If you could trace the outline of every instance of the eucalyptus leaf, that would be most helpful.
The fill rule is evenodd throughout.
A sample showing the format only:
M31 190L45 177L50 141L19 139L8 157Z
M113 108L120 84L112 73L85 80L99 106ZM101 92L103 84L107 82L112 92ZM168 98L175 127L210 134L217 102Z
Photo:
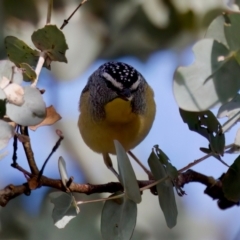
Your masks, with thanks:
M227 172L224 176L222 180L222 187L224 195L228 200L236 202L240 201L240 156L238 156L234 162L229 168Z
M104 205L102 210L101 223L101 228L102 238L105 240L127 240L131 239L131 237L135 228L137 215L137 207L136 203L129 199L125 197L124 198L111 200L106 201ZM112 195L113 196L117 195L119 193Z
M225 132L230 129L239 121L240 117L240 94L237 94L232 100L222 105L219 109L217 115L218 118L228 117L228 121L224 123L222 127L223 131L224 132Z
M130 199L136 203L140 203L141 201L141 196L138 183L133 169L129 159L124 149L120 143L116 140L114 140L114 141L117 157L119 172L121 181L122 179L122 184L124 188L125 194L128 199Z
M216 17L211 23L208 27L207 32L206 30L205 38L209 38L214 39L226 46L228 48L229 48L225 34L224 27L224 26L226 22L226 17L225 19L224 15L219 15L221 16Z
M10 119L15 122L21 125L26 126L33 126L38 124L43 121L46 115L46 106L41 94L38 89L28 86L27 86L23 88L24 90L24 103L20 106L11 103L7 103L6 107L7 109L7 114Z
M159 183L156 187L157 189L160 206L162 210L168 227L172 228L176 225L177 221L177 216L178 214L177 207L174 194L172 182L168 179L164 181ZM168 176L165 169L153 151L149 157L148 162L148 163L155 179L155 180L159 180L164 178Z
M4 41L6 50L7 51L7 55L11 61L15 63L18 66L18 68L20 63L26 63L30 65L31 66L36 66L38 61L39 56L39 52L29 47L26 43L19 39L13 36L7 36Z
M40 50L45 52L51 61L67 62L66 58L65 53L68 48L65 37L62 31L55 25L45 25L45 27L41 29L39 29L32 34L32 40L35 46Z
M225 151L227 153L239 153L240 151L240 130L239 128L236 134L234 143L232 147Z
M23 76L25 81L33 81L35 80L37 76L35 71L34 70L29 64L25 63L21 63L18 65L22 68L20 69L23 69Z
M69 179L66 168L66 163L64 159L62 158L64 157L59 157L58 164L59 171L63 185L67 188L66 184Z
M168 157L158 146L157 144L156 146L154 146L157 156L160 161L165 167L167 174L172 179L176 178L178 174L178 172L175 166L172 165L169 158Z
M174 78L173 89L176 100L180 108L190 111L201 111L206 110L220 103L224 103L234 96L240 88L240 67L233 53L223 44L213 39L203 39L196 43L193 48L196 59L194 63L186 67L179 67L174 74Z
M22 71L18 68L16 67L14 63L8 60L1 60L0 63L0 80L4 77L5 77L15 83L20 84L22 83L23 78Z
M54 204L54 208L52 213L52 217L54 221L55 226L59 228L64 228L71 220L77 216L80 211L80 210L76 203L75 198L71 195L73 194L58 192L56 192L49 194L49 196L51 198L51 202Z
M189 129L196 132L204 137L209 141L211 148L213 152L218 154L223 155L225 144L225 137L223 133L222 132L221 125L215 116L211 111L194 112L186 111L182 109L179 109L180 113L181 116L184 122L188 124Z
M0 150L1 150L6 147L9 141L14 135L14 128L8 123L2 120L0 120L0 130L1 128L0 135Z

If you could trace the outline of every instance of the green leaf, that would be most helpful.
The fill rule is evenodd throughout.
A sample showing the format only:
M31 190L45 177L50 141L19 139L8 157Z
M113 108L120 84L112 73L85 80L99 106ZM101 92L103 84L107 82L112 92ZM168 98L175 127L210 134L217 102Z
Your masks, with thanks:
M37 76L35 71L34 70L29 64L25 63L20 63L19 65L22 70L23 68L23 77L25 81L33 81L35 80Z
M178 212L173 189L173 185L169 179L157 184L157 189L160 206L162 210L168 227L172 228L176 225ZM165 178L167 175L166 171L164 167L161 163L158 158L155 154L156 153L152 152L148 160L148 163L155 179L155 180L159 180Z
M55 25L46 25L43 29L39 29L32 34L32 40L35 46L40 50L45 52L52 62L53 61L66 62L67 64L67 60L65 54L65 53L68 48L65 37L62 31Z
M238 202L240 199L240 156L238 156L234 162L229 168L227 172L224 176L222 182L222 187L224 195L227 199L231 201Z
M223 17L225 18L224 29L225 36L230 50L233 51L238 51L240 48L240 34L239 30L240 26L240 14L238 13L234 13L232 14L225 14Z
M188 124L189 129L198 133L204 137L209 141L211 148L213 152L218 154L223 155L225 144L225 137L221 129L221 125L218 121L217 119L211 111L193 112L187 111L180 109L179 108L180 114L184 122Z
M114 140L115 147L117 156L118 165L120 177L123 187L124 187L125 195L128 199L130 199L136 203L140 203L141 201L141 196L138 183L133 169L129 159L124 149L120 143L116 140Z
M106 201L102 210L101 223L101 228L102 238L105 240L126 240L131 239L131 237L135 228L137 215L137 207L136 203L129 199L125 197L123 198L114 200L110 200ZM118 195L116 194L115 194L111 196Z
M79 207L77 205L74 197L70 194L60 192L56 192L49 194L49 196L51 198L51 202L54 204L54 208L52 213L52 217L54 221L55 226L59 228L64 228L70 221L71 220L77 216L80 211Z
M185 67L179 67L176 71L174 77L174 82L173 87L176 100L180 108L190 111L202 111L210 108L219 103L224 103L235 95L240 88L240 67L233 54L224 44L212 39L202 39L194 45L193 50L196 58L194 63L192 65Z
M155 147L154 145L154 148L156 152L156 154L161 163L164 165L168 176L172 179L176 178L178 174L178 172L175 166L172 165L169 158L168 157L159 147L157 144Z
M30 65L31 66L36 66L39 56L39 52L29 47L26 43L19 39L13 36L7 36L4 41L6 50L7 51L7 55L11 61L15 63L19 68L20 65L18 64L22 63L26 63Z

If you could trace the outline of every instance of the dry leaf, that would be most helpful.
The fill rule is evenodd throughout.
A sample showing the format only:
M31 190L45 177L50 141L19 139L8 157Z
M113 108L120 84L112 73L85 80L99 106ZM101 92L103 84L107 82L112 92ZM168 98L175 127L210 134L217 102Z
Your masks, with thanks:
M50 106L46 109L46 116L44 120L39 124L34 126L30 126L29 128L34 131L39 127L41 126L52 125L57 122L57 121L61 119L61 117L56 111L55 109L52 105Z

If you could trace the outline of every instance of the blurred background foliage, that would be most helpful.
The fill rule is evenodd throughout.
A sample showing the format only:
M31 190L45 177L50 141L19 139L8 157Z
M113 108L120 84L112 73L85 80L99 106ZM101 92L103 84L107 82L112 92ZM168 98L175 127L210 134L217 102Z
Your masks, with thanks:
M66 37L69 48L67 52L68 64L58 63L52 63L52 73L43 73L43 80L48 79L48 83L44 85L47 91L51 95L49 104L54 104L51 100L57 98L58 82L76 79L82 74L96 61L100 59L109 60L127 56L136 58L144 62L153 54L159 51L170 49L180 56L182 51L204 35L204 31L210 22L226 8L225 2L217 0L96 0L90 0L74 16L63 31ZM80 215L75 219L63 230L57 229L53 224L51 217L52 206L46 197L48 193L40 190L41 196L34 192L29 198L22 196L12 201L4 208L0 208L0 239L48 240L59 239L101 239L99 228L102 203L83 206ZM203 222L190 213L184 211L182 200L178 198L179 220L177 227L172 230L167 229L163 217L161 216L157 198L148 193L144 193L143 197L144 207L140 203L136 230L133 235L133 239L143 240L172 239L188 240L215 239L226 239L224 229L218 229L209 222ZM47 12L47 0L24 0L20 1L10 0L0 0L0 59L6 58L6 53L4 49L3 40L5 36L12 35L17 37L32 46L31 37L33 31L44 26ZM91 167L92 161L84 162L84 158L96 158L96 155L90 155L89 150L86 154L78 151L79 137L75 137L76 131L76 119L70 119L66 116L62 116L63 120L56 125L64 132L66 139L61 151L68 153L73 160L78 160L75 166L83 172L82 177L74 179L80 182L103 183L109 181L109 173L99 176L98 171L104 168L103 163L99 160L94 171ZM80 1L73 0L55 0L52 18L52 23L60 27L62 23L72 12ZM40 149L44 148L43 143L39 143L39 135L34 133L33 144L36 156L42 153ZM44 199L40 204L40 209L28 210L29 205L36 206L34 202L39 202L39 199ZM45 144L53 145L56 138L48 136ZM23 177L15 183L18 184L24 182ZM7 183L1 182L0 187L3 188ZM52 177L59 178L55 171ZM50 128L43 134L50 134ZM145 175L140 175L139 179L144 179ZM97 198L96 194L87 198ZM159 213L155 217L155 207ZM6 169L0 169L1 173Z
M70 64L66 65L53 64L52 71L58 79L71 79L78 76L95 60L99 58L113 59L121 56L130 55L134 56L142 60L146 60L153 52L168 48L181 49L194 42L204 32L202 32L212 19L223 11L224 5L222 1L216 0L205 1L191 0L122 0L118 1L110 0L100 0L96 1L90 1L72 18L70 24L64 30L70 50L66 53ZM46 20L47 1L27 0L20 1L8 0L1 0L1 8L0 53L1 58L5 57L5 53L3 43L3 37L7 35L14 35L30 44L30 34L37 28L42 27ZM78 2L73 0L68 1L58 0L54 2L54 9L52 23L56 24L60 27L63 20L67 18L76 6Z

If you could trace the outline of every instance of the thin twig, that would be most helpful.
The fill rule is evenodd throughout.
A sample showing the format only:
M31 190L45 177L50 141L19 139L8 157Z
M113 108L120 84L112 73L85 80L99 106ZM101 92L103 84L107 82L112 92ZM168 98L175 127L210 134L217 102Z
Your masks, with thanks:
M51 17L53 5L53 0L48 0L48 8L47 17L46 24L50 24L51 22Z
M38 168L36 164L36 162L34 158L34 154L32 150L30 141L27 141L22 143L25 153L28 163L29 167L30 167L31 173L37 175L39 172ZM22 126L20 128L21 135L22 134L29 137L28 131L28 127Z
M16 163L13 167L15 168L24 174L25 176L30 177L32 176L32 174L26 170Z
M39 181L43 174L43 172L48 161L56 150L57 150L61 143L61 141L65 138L61 135L60 135L58 140L52 149L52 150L45 161L40 171L39 170L38 181Z
M234 143L227 145L224 147L225 150L234 146Z
M131 151L128 151L128 153L137 163L144 171L144 172L148 175L149 179L154 179L152 174L151 171L148 170L141 162Z
M189 164L185 167L177 171L180 173L181 173L187 170L197 164L212 156L213 154L214 153L210 153L206 155L201 158L198 159Z
M33 87L37 87L36 86L38 82L38 79L42 68L45 61L46 56L45 52L40 52L40 54L37 65L35 70L36 74L36 79L32 82L31 86Z
M82 5L88 1L89 0L83 0L72 13L67 19L64 19L62 26L60 27L61 31L69 22L69 21L76 12Z
M12 158L13 162L12 162L11 166L14 167L17 165L17 155L18 143L18 139L16 134L15 133L13 140L13 154Z

